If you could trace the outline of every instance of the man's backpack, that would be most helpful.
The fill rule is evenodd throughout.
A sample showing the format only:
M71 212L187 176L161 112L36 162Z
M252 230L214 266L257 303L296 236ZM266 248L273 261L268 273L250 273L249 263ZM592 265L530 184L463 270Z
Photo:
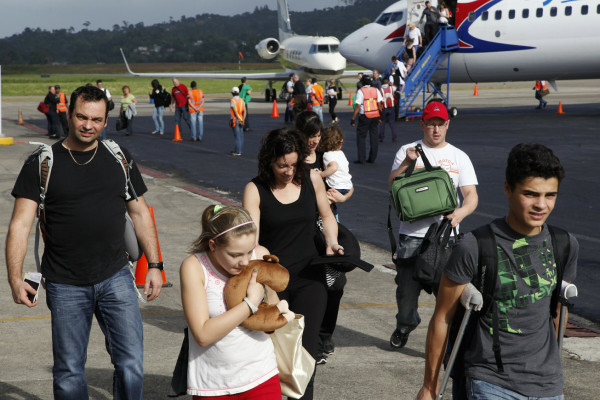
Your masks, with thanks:
M53 163L53 154L52 147L47 144L39 142L29 142L40 146L32 155L38 158L39 164L40 188L40 200L37 212L38 221L36 225L35 248L34 255L38 272L41 272L41 261L39 257L39 244L40 232L45 241L45 225L46 221L45 214L45 199L48 189ZM126 183L124 188L125 192L125 199L129 201L132 197L129 192L133 193L133 197L137 200L138 198L130 179L130 171L133 166L133 160L128 161L123 152L117 143L110 139L100 141L109 151L115 158L123 170L125 177ZM127 251L130 255L130 260L135 261L141 257L141 251L139 249L128 248ZM126 215L126 236L131 236L131 230L133 226L130 218Z
M473 311L459 349L452 373L453 385L459 385L464 388L466 384L466 378L464 372L464 354L471 343L481 316L492 313L493 347L498 372L504 373L499 340L499 319L497 303L493 300L498 274L497 268L498 262L497 246L495 237L490 224L479 227L472 232L477 239L479 258L477 276L472 280L473 285L481 292L483 299L483 308L478 312ZM570 249L570 238L568 232L555 226L547 225L551 239L557 272L557 282L551 298L550 307L550 314L555 318L558 304L564 268L568 260ZM458 331L465 312L464 306L459 304L450 328L448 343L448 350L454 346ZM445 366L451 351L447 351L444 362Z

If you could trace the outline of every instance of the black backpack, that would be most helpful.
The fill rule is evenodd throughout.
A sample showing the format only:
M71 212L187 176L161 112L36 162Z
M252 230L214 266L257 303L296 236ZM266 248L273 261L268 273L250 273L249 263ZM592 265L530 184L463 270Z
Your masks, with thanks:
M164 89L163 89L158 93L157 97L159 101L159 106L161 105L165 107L169 107L171 103L172 99L171 98L171 94Z
M478 272L472 283L481 292L483 299L483 308L477 312L472 312L468 325L460 345L459 351L452 370L453 385L460 385L466 388L466 378L464 372L464 354L472 340L480 317L491 311L492 315L493 341L493 349L496 361L496 365L500 373L504 372L501 355L501 350L499 340L499 321L497 304L494 300L494 293L498 276L497 269L498 260L495 236L489 224L480 227L472 231L477 240L479 256ZM557 271L557 283L551 297L550 312L553 318L557 316L556 311L559 299L564 268L570 252L570 238L568 232L555 226L547 225L551 239ZM453 348L465 311L464 307L459 303L458 307L451 325L448 340L448 349ZM447 350L443 365L447 364L450 353Z

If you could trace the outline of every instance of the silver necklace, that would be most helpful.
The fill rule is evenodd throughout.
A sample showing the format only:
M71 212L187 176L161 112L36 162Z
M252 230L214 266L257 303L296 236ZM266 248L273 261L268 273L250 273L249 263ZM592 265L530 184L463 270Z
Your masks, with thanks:
M89 164L94 158L96 154L98 149L98 145L97 145L93 154L89 160L83 163L79 163L74 157L70 149L65 144L65 147L68 151L72 159L77 165L82 166Z

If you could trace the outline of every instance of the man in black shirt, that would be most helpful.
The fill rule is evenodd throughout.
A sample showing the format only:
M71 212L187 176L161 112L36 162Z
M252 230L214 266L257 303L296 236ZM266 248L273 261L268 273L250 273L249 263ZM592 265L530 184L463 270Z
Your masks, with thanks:
M54 363L53 372L54 399L85 399L89 398L85 376L85 363L91 325L94 314L106 338L107 350L115 367L113 392L114 398L142 399L143 375L143 344L142 323L135 288L129 268L124 244L125 212L129 213L134 223L136 235L149 262L144 291L150 301L155 299L161 291L162 277L154 224L143 196L147 189L137 168L127 151L121 149L132 167L130 172L132 189L128 188L122 167L108 149L97 140L107 123L107 98L101 90L92 86L83 86L73 92L69 106L69 137L52 145L53 161L52 170L46 186L44 219L45 247L42 260L41 271L46 281L46 300L51 313ZM40 202L39 158L35 153L25 162L12 192L15 199L14 209L7 236L6 255L9 281L15 303L35 307L38 301L31 302L26 295L37 292L21 278L29 234ZM132 199L134 189L140 200Z
M58 127L59 121L57 112L57 108L58 100L56 96L55 86L48 86L48 92L43 102L49 106L49 111L46 115L47 120L48 124L48 134L50 138L57 139L59 138L58 131Z
M426 41L425 45L429 44L437 32L438 19L439 15L439 10L434 7L430 2L431 1L426 1L424 10L420 19L419 24L420 25L422 24L424 17L426 20L424 30L425 41Z

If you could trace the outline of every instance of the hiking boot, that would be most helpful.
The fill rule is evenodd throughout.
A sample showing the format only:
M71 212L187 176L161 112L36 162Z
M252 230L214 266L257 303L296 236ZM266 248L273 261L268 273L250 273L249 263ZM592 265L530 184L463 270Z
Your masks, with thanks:
M408 340L408 339L410 332L402 332L401 330L397 329L396 329L391 336L390 341L390 346L395 350L399 350L405 346Z

